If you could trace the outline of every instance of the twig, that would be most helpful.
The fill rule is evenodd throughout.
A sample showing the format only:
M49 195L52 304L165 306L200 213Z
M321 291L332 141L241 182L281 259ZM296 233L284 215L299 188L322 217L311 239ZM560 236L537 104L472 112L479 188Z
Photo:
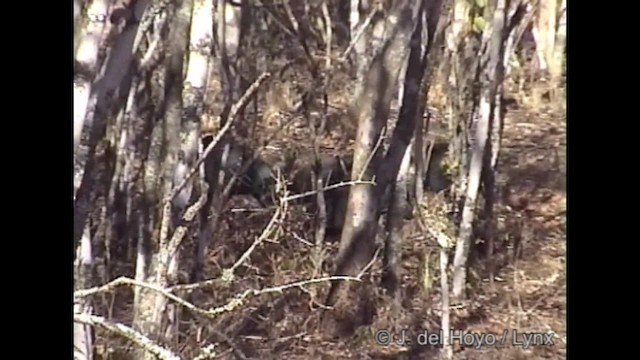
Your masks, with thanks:
M286 13L296 34L299 33L299 24L292 11L289 4L289 0L286 0L282 2Z
M333 189L344 186L348 186L358 184L370 184L375 185L375 181L359 181L355 180L355 181L342 182L324 187L323 187L322 191L325 191ZM285 197L283 200L287 202L290 201L309 196L314 195L319 191L316 190L310 191Z
M372 258L369 262L359 273L356 278L359 279L361 279L364 274L372 267L379 254L381 249L379 247L374 254Z
M365 164L361 170L361 171L358 177L358 181L362 179L374 156L378 150L381 145L384 138L385 133L383 132L382 131L375 146L369 155Z
M253 289L249 289L240 294L237 294L235 298L231 300L225 305L208 310L208 316L218 315L219 314L230 311L241 305L251 296L256 296L274 292L281 293L285 290L296 287L301 287L307 285L329 281L338 280L346 280L361 281L361 279L347 276L331 276L333 277L328 277L306 280L259 290Z
M272 217L270 221L261 234L243 254L230 268L225 270L225 272L229 272L231 276L239 266L248 258L258 245L268 238L270 234L272 229L276 223L276 220L280 217L282 209L278 208Z
M153 341L142 334L129 327L122 324L112 322L102 317L84 314L74 314L74 322L80 323L88 325L101 327L111 332L119 335L130 340L158 358L164 360L180 360L180 357L172 352L154 343Z
M301 236L294 232L292 234L295 239L301 242L306 245L310 246L314 246L314 244L301 237Z
M262 4L260 0L256 1L256 6L262 7L266 12L279 27L290 36L295 37L295 35L275 14L271 6L266 5Z
M355 36L351 41L349 45L339 60L341 62L345 62L349 54L354 47L357 42L364 32L366 28L371 22L377 11L378 10L372 10L365 19L361 26L358 29Z
M309 68L311 74L313 78L317 78L318 73L317 72L318 68L310 51L304 35L300 31L299 24L292 11L289 2L290 0L283 1L283 6L285 7L285 11L291 23L295 33L296 37L302 48L305 55L305 59Z
M176 253L186 234L188 229L188 225L193 221L198 213L206 203L208 194L207 193L206 183L203 183L203 187L201 195L197 201L186 210L182 218L183 222L175 230L167 246L161 248L160 258L162 263L166 265L162 269L167 271L169 261L174 255ZM170 208L170 203L165 205L165 208ZM165 275L167 274L162 274L158 273L158 275ZM161 240L165 238L161 238Z

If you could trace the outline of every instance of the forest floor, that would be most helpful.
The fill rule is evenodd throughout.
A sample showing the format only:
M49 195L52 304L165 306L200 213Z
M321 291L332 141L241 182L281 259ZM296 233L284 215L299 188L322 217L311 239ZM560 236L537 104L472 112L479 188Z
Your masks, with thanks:
M497 183L499 198L495 208L496 226L495 256L474 265L469 279L471 300L451 305L451 326L454 331L473 334L477 337L465 346L454 341L454 359L563 359L566 353L566 255L565 213L566 209L565 168L565 112L559 108L520 101L520 107L507 113ZM217 343L216 352L219 359L249 358L256 359L428 359L438 357L438 346L416 344L417 335L440 330L440 305L437 251L433 252L426 265L425 256L429 247L410 225L402 249L402 272L401 307L392 309L389 299L382 294L375 299L377 313L369 327L359 329L350 337L338 339L330 337L320 327L321 305L329 287L327 282L271 291L249 297L240 305L213 318L196 318L182 311L181 323L185 324L177 342L169 346L185 358L193 358L206 344ZM255 248L248 261L235 269L235 281L218 281L213 289L194 292L188 300L205 309L221 307L248 289L266 289L307 279L329 276L330 263L319 269L313 260L313 238L308 219L298 206L292 204L287 211L287 219L279 224L275 233ZM206 279L220 279L224 269L230 268L262 233L273 213L241 210L248 206L244 201L231 201L216 237L220 242L211 246L205 270ZM413 344L379 345L374 338L379 330L387 330L396 338L404 329L407 340L413 338ZM127 352L132 348L118 340L105 340L99 342L113 353L109 358L121 358L112 351L118 349ZM119 306L112 318L127 323L131 322L131 306ZM378 260L371 270L371 281L379 281L381 270ZM329 260L338 248L334 241L325 245ZM539 343L526 346L522 343L528 338ZM425 282L425 269L435 274Z
M507 113L497 184L499 198L495 208L497 222L495 252L491 260L479 260L470 277L470 301L451 305L451 329L484 337L465 345L454 341L454 359L560 359L565 357L566 334L565 330L566 300L565 253L566 249L565 220L565 118L563 110L542 104L528 105L522 100L520 107ZM402 246L402 270L401 309L392 310L389 299L381 293L375 300L376 314L370 327L358 329L352 337L338 339L330 337L320 327L321 305L329 285L313 285L285 290L282 294L253 299L240 314L224 314L215 325L236 342L233 346L248 358L329 359L425 359L437 356L438 347L416 344L416 335L440 330L440 305L437 252L433 251L427 266L424 259L429 246L413 229L409 231ZM277 241L265 243L251 257L251 264L238 273L238 281L204 302L218 307L233 295L247 288L261 289L327 275L329 267L317 269L312 259L312 234L304 224L303 212L291 205L286 227ZM234 213L225 224L224 234L238 240L212 252L212 277L231 265L251 244L271 216ZM403 329L407 338L414 338L414 344L379 345L374 338L379 330L387 330L397 338ZM373 281L379 281L381 270L378 260L371 270ZM433 273L429 286L423 285L425 267ZM326 245L329 258L336 252L337 243ZM533 343L525 346L525 339L531 339Z
M566 230L565 226L566 196L566 156L566 118L562 110L550 108L534 111L524 107L511 112L506 121L498 182L504 191L502 202L497 206L498 226L498 239L502 239L504 245L493 260L498 266L492 285L484 276L476 296L482 313L481 319L460 329L465 331L496 335L499 342L505 330L509 335L505 347L483 345L482 349L465 349L457 354L458 359L562 359L566 357ZM553 344L524 346L522 342L526 333L537 334L554 334L551 340ZM525 200L527 207L518 211L510 207L514 197ZM513 241L521 237L522 253L514 259ZM545 343L546 337L538 336Z

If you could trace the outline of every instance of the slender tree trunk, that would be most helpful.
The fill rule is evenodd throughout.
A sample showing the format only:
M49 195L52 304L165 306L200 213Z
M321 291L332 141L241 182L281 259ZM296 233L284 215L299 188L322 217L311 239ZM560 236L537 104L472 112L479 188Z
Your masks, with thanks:
M556 33L555 43L552 60L550 65L551 85L551 89L558 89L562 88L562 83L563 67L566 42L566 0L562 0L560 10L561 12L558 21L558 25Z
M403 220L405 216L410 210L407 202L408 194L408 181L411 155L411 148L410 142L418 121L422 121L422 116L418 112L421 96L420 87L425 71L427 51L429 47L425 45L429 41L423 41L424 37L428 35L424 11L422 7L411 39L411 51L407 63L401 70L401 82L398 101L401 106L400 112L389 150L383 162L389 166L380 167L378 171L377 197L381 197L389 186L392 193L392 199L389 212L387 216L387 227L388 233L385 241L384 260L385 272L383 276L383 283L392 297L396 298L400 275L400 268L398 258ZM442 3L437 1L438 6ZM428 2L424 1L422 6Z
M363 79L366 75L368 65L371 59L367 50L371 36L372 30L372 25L370 24L364 31L360 37L356 41L355 37L359 28L364 24L364 20L371 10L372 12L370 0L350 0L350 14L351 42L355 41L352 59L354 59L356 71L355 76L356 81L354 95L356 98L362 90L362 82L358 79Z
M415 171L415 186L414 195L417 202L423 199L424 191L423 180L426 174L425 158L426 150L425 136L429 130L430 114L426 112L427 104L429 100L429 94L433 81L435 75L440 67L442 57L444 52L443 47L445 36L445 30L451 10L453 6L453 0L441 1L428 1L426 11L426 26L423 27L426 31L427 45L423 53L422 66L425 70L424 79L420 91L422 97L418 100L418 104L415 133L415 141L413 149L414 153Z
M471 99L473 91L475 53L471 50L475 41L469 36L470 26L471 3L465 0L455 0L453 8L453 22L447 37L447 56L445 69L448 74L447 85L450 118L449 119L450 144L448 153L449 161L458 172L458 177L451 195L457 216L460 209L459 205L466 188L468 163L466 153L467 148L468 124L467 118L472 110L472 103Z
M92 273L94 263L93 259L90 233L88 224L85 228L80 244L77 250L75 270L75 289L77 290L89 288L93 286ZM84 324L74 323L74 359L89 360L93 359L93 341L94 335L92 327ZM84 299L74 304L74 314L83 314L92 315L92 306L89 300Z
M423 29L426 25L420 19L412 36L411 50L406 71L402 104L400 110L398 124L394 130L384 162L387 166L379 170L376 174L378 195L382 195L389 184L396 177L407 147L410 143L418 121L422 121L422 112L424 112L426 99L424 97L427 93L421 86L428 63L428 55L431 50L431 41L426 48L422 48L424 33ZM437 11L436 15L428 14L434 17L437 22L443 1L437 1L429 4Z
M468 258L473 234L473 222L475 218L477 199L481 177L486 145L491 127L491 121L494 111L493 107L498 85L498 69L502 63L503 48L504 44L503 37L503 31L505 26L506 10L506 0L498 0L491 25L487 32L489 33L486 54L483 58L488 60L482 72L481 79L482 88L476 117L474 113L474 120L477 119L473 133L473 138L471 158L466 195L454 258L454 268L452 292L454 297L462 297L465 289Z
M224 115L228 114L232 104L236 101L240 91L239 86L239 77L237 71L237 64L241 41L241 32L242 14L241 7L231 5L224 0L218 0L218 12L217 35L221 50L221 62L223 78L223 91L225 95L225 108ZM238 2L242 5L242 0Z
M182 0L177 3L177 12L174 21L171 25L168 42L169 48L166 66L166 80L167 84L165 122L166 155L163 166L164 170L163 199L170 195L175 187L183 181L196 160L199 140L199 127L198 120L194 117L189 118L183 123L183 74L185 53L189 43L189 29L191 25L191 17L194 6L194 0ZM164 232L170 229L174 230L187 205L191 194L186 195L188 199L180 199L180 193L173 202L170 219L164 212L160 228L160 257L156 274L156 284L165 287L176 281L179 259L179 249L172 249L169 245L170 234ZM154 316L156 323L160 323L166 304L166 298L158 294L156 300ZM162 206L169 206L164 203L168 199L163 201ZM192 188L193 184L185 187Z
M236 70L241 41L242 6L238 7L232 5L223 0L218 0L217 9L216 37L220 47L220 72L222 76L222 91L224 95L224 108L221 115L218 129L222 128L226 122L233 103L239 98L240 82L239 75ZM205 255L216 231L219 213L224 201L222 195L225 177L222 170L226 162L226 155L230 149L229 137L225 135L210 154L210 159L206 161L205 169L208 186L207 202L202 210L201 219L201 227L196 249L194 265L191 275L191 281L199 281L202 277Z
M387 216L387 237L385 241L384 256L383 260L384 266L384 270L382 282L394 301L395 308L399 308L400 304L400 299L398 291L401 279L400 253L403 236L403 223L405 215L410 211L407 200L409 169L412 147L408 146L403 157L395 184L392 190L392 199L389 213Z
M541 61L540 66L540 70L545 71L550 70L549 67L552 64L554 55L556 34L557 12L557 0L545 0L540 2L537 23L537 28L539 36L536 40L536 49L538 53L538 57Z
M183 103L185 108L186 120L183 127L184 137L182 149L185 156L180 166L188 172L198 159L201 134L200 116L204 113L202 107L206 90L208 77L211 65L209 60L213 44L213 0L195 0L191 24L190 37L190 51L185 84L183 94ZM198 197L199 193L191 194L197 180L193 180L186 186L184 191L181 195L181 207L185 208L187 203ZM205 254L200 252L205 247L196 246L196 261L199 273ZM200 220L200 230L204 229L203 224L207 222L206 212ZM193 235L199 243L203 238L203 233ZM204 173L204 165L201 165L201 172Z
M440 278L441 286L442 308L442 314L441 325L443 333L442 344L443 342L443 347L442 352L445 359L452 359L453 355L453 349L450 340L450 296L448 274L449 252L448 248L441 246L440 251Z

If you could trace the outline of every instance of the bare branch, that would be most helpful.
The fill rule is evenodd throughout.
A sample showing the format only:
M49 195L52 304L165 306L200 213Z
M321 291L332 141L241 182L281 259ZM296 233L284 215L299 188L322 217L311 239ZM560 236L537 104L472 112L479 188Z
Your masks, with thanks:
M330 276L332 277L327 277L305 280L283 285L258 290L252 289L247 290L240 294L223 306L209 310L210 315L215 315L233 310L244 303L250 296L256 296L274 292L281 293L285 290L293 288L302 288L303 286L336 280L344 280L361 281L361 278L346 276Z
M283 3L285 10L293 28L296 33L299 33L299 24L292 11L288 0L284 1L283 2Z
M80 323L93 326L98 326L103 328L110 332L114 333L128 339L142 348L155 355L158 359L167 360L180 360L180 357L172 352L156 344L150 339L129 327L122 324L112 322L102 317L84 314L74 314L74 322Z
M361 278L373 265L377 259L380 252L380 248L378 248L367 265L358 273L357 278L357 279L361 279Z
M83 290L74 291L74 298L77 299L105 292L111 291L117 287L125 285L134 286L151 290L159 293L171 300L183 306L188 309L198 313L203 313L204 311L192 304L171 293L172 289L168 289L152 284L124 277L121 277L107 284L101 286Z
M371 152L368 157L360 173L359 172L358 180L360 180L363 178L366 171L382 143L383 140L385 136L385 132L383 131L380 135L376 144Z
M355 45L364 32L364 31L370 24L373 18L376 13L376 10L372 10L365 19L364 21L357 31L356 34L351 41L349 45L339 60L340 62L344 62L347 60L348 56Z
M176 228L166 248L163 248L160 257L164 264L168 264L170 259L177 251L188 229L188 225L193 221L198 213L206 203L208 194L206 190L206 183L202 183L203 191L197 201L186 210L183 216L183 223ZM168 230L168 226L169 221L168 221L170 214L171 204L170 202L165 204L163 211L163 226L161 229L161 244L164 245Z
M355 181L342 182L324 187L321 191L325 191L345 186L349 186L359 184L368 184L375 185L375 181L367 181L353 180ZM317 194L318 190L312 190L304 193L292 195L284 198L283 201L290 201L309 196Z
M284 214L279 207L274 214L270 221L261 234L234 264L231 268L225 270L225 272L229 272L230 275L233 276L234 271L248 258L258 245L268 238L272 231L271 231L279 218Z

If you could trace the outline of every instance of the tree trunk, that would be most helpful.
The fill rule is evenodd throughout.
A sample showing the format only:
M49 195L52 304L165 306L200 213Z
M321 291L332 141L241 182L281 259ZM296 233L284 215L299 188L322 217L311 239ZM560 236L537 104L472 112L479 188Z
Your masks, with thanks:
M427 3L426 14L426 28L427 45L423 54L422 67L426 70L420 91L421 95L418 104L415 133L415 141L413 149L414 153L415 177L415 190L413 190L416 202L423 200L424 191L423 180L426 174L425 158L426 150L425 135L428 134L429 128L430 114L425 114L430 92L434 77L440 67L443 51L444 38L447 21L451 11L453 0L441 1L431 1Z
M412 146L407 146L406 150L400 166L395 184L392 189L392 199L389 212L387 216L387 233L385 241L384 256L383 260L384 268L382 283L394 301L395 308L399 308L400 304L400 299L398 290L401 278L400 254L402 239L404 238L403 231L403 223L405 215L410 211L407 200L409 168Z
M411 41L411 50L407 64L403 67L398 101L401 106L399 118L392 138L390 147L384 162L387 166L378 168L377 198L383 195L387 188L391 187L392 199L389 213L387 217L387 228L388 232L385 242L384 260L385 273L383 277L383 283L392 297L396 297L400 277L399 273L400 269L398 260L403 220L406 214L410 213L410 207L407 201L411 152L410 142L417 122L422 122L422 116L417 109L425 109L418 104L427 99L421 98L420 86L425 73L427 54L430 48L430 42L423 37L428 37L427 24L424 11L421 10ZM440 11L441 1L428 2L436 12L435 22ZM417 141L414 145L422 146L422 141ZM415 180L422 184L421 177ZM422 140L422 133L418 137ZM427 5L426 0L422 5ZM395 185L391 184L395 179Z
M563 76L563 67L566 42L566 0L562 0L560 11L561 11L558 23L552 60L550 64L551 86L552 89L559 89L563 87L562 74Z
M91 275L94 266L89 228L88 224L85 228L80 244L77 250L74 281L76 290L85 289L92 287L93 283ZM93 359L93 343L94 335L92 327L84 324L74 323L74 359L85 360L89 360ZM92 307L88 299L83 299L74 304L74 314L83 314L92 315Z
M389 165L379 169L376 174L378 195L382 195L389 184L396 176L407 147L410 143L417 123L423 121L422 117L427 99L428 90L420 87L428 85L423 80L427 66L432 65L428 61L433 42L427 41L428 46L424 48L420 45L423 43L424 29L428 24L424 24L422 20L419 20L411 41L412 46L405 77L403 98L399 116L399 120L391 139L389 149L385 157L384 163ZM440 0L435 1L427 1L427 5L434 11L429 14L429 21L438 21L443 2ZM436 29L433 34L429 34L430 38L435 36Z
M351 42L355 42L352 58L356 69L355 76L356 81L354 93L354 97L358 95L362 89L362 81L359 79L364 79L370 59L367 55L367 48L372 30L371 24L366 27L358 39L354 38L358 35L358 31L364 24L364 20L370 11L372 11L371 7L370 0L350 0L350 34Z
M448 274L449 250L448 248L441 245L440 252L440 280L441 286L442 308L441 328L443 332L443 336L442 340L443 346L442 352L444 359L452 359L453 349L450 339L450 298Z
M419 2L404 0L396 3L386 18L391 35L386 41L382 49L374 58L364 80L363 92L357 97L350 110L352 121L357 122L359 126L356 141L352 179L370 180L376 171L376 147L389 113L389 108L395 92L394 86L397 82L402 63L407 59L411 36L416 25L420 6ZM357 184L352 187L350 192L345 226L342 233L339 253L337 259L336 274L355 275L370 261L373 254L377 222L378 204L373 185L368 184ZM330 292L327 301L331 306L339 297L338 313L345 311L346 319L353 316L348 315L349 301L346 295L349 294L348 286L343 286L343 282L336 282ZM333 333L352 330L339 326L332 329ZM356 305L357 311L364 310ZM344 324L350 327L357 324ZM352 319L357 323L362 321ZM338 318L343 317L339 313Z
M77 191L74 207L74 240L77 242L81 236L90 206L89 197L93 190L93 173L95 165L95 152L97 144L106 135L107 117L114 113L114 107L121 105L111 96L122 84L130 69L133 57L133 50L138 25L132 25L124 29L117 38L105 64L101 75L97 77L91 90L92 93L86 115L90 128L88 143L85 156L77 153L76 157L86 157L86 166L79 165L78 170L82 172L80 185ZM148 4L148 0L138 0L134 9L136 18L141 18Z
M477 199L481 177L486 144L491 128L491 122L494 111L493 107L498 85L498 69L502 63L502 59L504 43L503 36L506 14L506 0L498 0L490 28L486 30L490 35L486 36L486 51L482 57L485 65L481 75L481 91L478 109L473 116L477 120L473 134L472 151L466 193L454 259L454 268L452 292L454 297L462 298L465 288L468 257L473 234L473 222L475 218Z
M85 3L81 0L74 0L74 55L76 52L82 35L83 25L85 21L83 13L85 9Z
M86 23L86 29L81 37L75 56L74 106L74 152L77 151L87 116L89 106L90 96L92 92L92 83L99 69L99 51L100 47L104 42L108 33L106 23L110 8L110 2L107 0L93 0L87 11L88 15ZM79 33L79 29L75 30ZM92 126L89 122L88 126Z
M179 161L179 155L181 144L181 124L183 109L182 101L184 57L188 46L190 21L193 8L193 0L181 0L176 3L176 14L171 24L168 39L168 56L166 60L166 107L164 121L164 154L161 177L162 181L161 200L158 205L162 208L158 231L154 232L153 247L159 250L157 254L150 254L148 249L144 249L146 254L137 261L152 259L150 266L145 269L147 274L154 274L149 279L154 284L162 288L166 287L176 279L179 260L178 255L179 244L170 243L170 230L175 228L177 219L181 211L170 198L174 188L182 180L176 172L180 170ZM138 326L147 336L156 337L161 335L165 312L169 312L169 323L164 337L164 341L171 341L173 332L172 327L176 325L172 316L173 306L167 307L167 300L165 296L157 293L144 291L140 295L137 304L139 312L136 321ZM139 357L151 359L151 355L147 353L140 353Z
M209 60L213 44L213 0L196 0L194 6L190 34L190 49L189 60L183 94L183 100L186 116L186 120L183 127L183 136L182 152L186 155L179 166L188 171L192 169L198 159L201 135L200 118L203 113L203 107L209 72L211 65ZM198 193L191 190L195 187L197 180L193 179L185 188L183 192L178 196L182 198L179 206L184 209L190 201L198 197ZM195 255L199 273L204 260L204 253L200 254L197 248ZM199 230L204 229L203 224L207 222L206 213L202 216ZM191 234L199 243L203 238L203 233ZM201 165L201 179L204 179L204 165ZM198 279L201 274L197 274Z
M448 74L447 84L448 100L450 106L449 131L451 135L448 154L449 162L457 172L457 179L451 196L457 216L460 210L460 203L466 188L468 163L467 153L468 121L473 106L472 97L474 90L474 82L477 57L474 48L476 41L473 36L468 36L471 30L470 19L472 4L465 0L455 0L453 8L453 23L447 35L447 57L445 69Z
M540 2L537 23L538 37L536 40L536 50L538 54L538 58L541 60L540 65L540 70L545 71L550 70L549 68L553 61L555 46L557 15L557 0L545 0Z

